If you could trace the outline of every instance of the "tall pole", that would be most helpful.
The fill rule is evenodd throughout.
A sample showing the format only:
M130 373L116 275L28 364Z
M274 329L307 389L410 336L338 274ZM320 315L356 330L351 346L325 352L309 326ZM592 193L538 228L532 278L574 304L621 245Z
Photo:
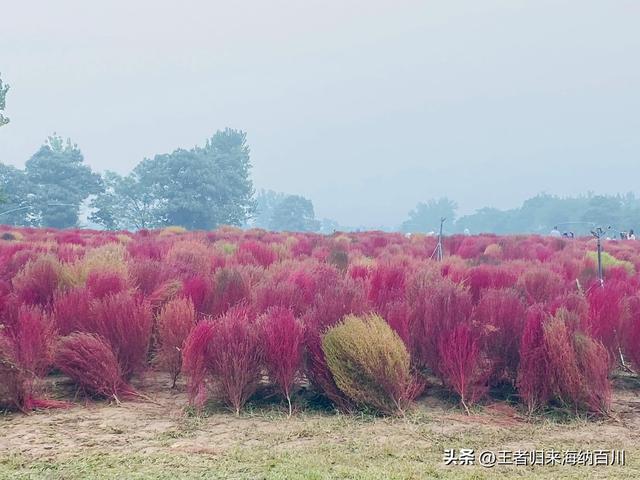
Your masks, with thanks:
M601 287L604 287L604 280L602 262L602 246L601 239L604 234L604 230L600 227L598 227L591 231L592 235L597 239L597 250L598 272L598 280Z
M444 254L442 241L443 235L443 225L446 219L445 217L441 217L440 222L440 226L438 239L438 243L436 249L436 260L438 261L442 261Z

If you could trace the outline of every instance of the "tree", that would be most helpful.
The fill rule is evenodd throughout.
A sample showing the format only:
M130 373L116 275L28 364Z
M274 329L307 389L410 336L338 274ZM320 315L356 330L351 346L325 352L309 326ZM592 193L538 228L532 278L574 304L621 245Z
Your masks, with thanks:
M31 224L29 220L32 215L32 210L30 200L29 189L28 181L24 171L11 166L0 163L0 191L2 195L2 212L0 215L0 224L25 225Z
M183 226L190 229L212 229L223 224L242 226L254 210L253 193L253 186L249 175L251 166L245 132L227 129L217 133L202 147L196 147L190 150L179 149L170 154L157 155L152 159L145 159L136 167L133 173L142 191L147 192L150 197L150 204L154 206L156 224L160 223Z
M298 195L289 195L282 200L273 211L269 225L269 229L277 231L291 231L312 232L317 231L320 227L320 223L315 218L313 205L310 200Z
M104 190L93 199L90 206L93 210L90 216L90 220L101 225L105 228L110 230L154 228L167 224L162 212L162 205L156 198L154 194L143 185L135 171L124 177L114 172L107 171L103 176Z
M32 207L32 213L31 223L37 226L43 226L59 228L65 228L77 226L81 203L91 195L99 193L101 188L101 181L100 176L92 172L89 166L85 165L82 154L77 145L71 143L70 139L64 140L54 134L45 143L25 164L29 191L31 195L29 201Z
M269 190L261 190L256 197L256 207L255 214L251 222L252 227L267 229L269 228L272 216L275 209L287 196L286 194Z
M1 77L0 79L0 127L9 123L9 118L5 117L2 112L5 110L6 102L5 104L6 98L6 94L9 89L9 84L3 84Z
M452 224L454 220L457 204L445 197L436 200L432 199L425 203L421 202L417 204L416 208L409 212L409 219L404 222L401 227L401 231L411 233L437 231L440 225L440 221L442 217L447 218Z

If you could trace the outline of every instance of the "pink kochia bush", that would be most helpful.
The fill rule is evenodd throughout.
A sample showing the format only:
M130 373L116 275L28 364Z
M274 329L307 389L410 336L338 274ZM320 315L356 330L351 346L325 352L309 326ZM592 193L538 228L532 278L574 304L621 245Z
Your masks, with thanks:
M291 310L280 307L273 307L260 317L259 321L265 365L269 377L278 387L287 400L290 416L292 412L291 397L293 385L302 366L302 360L304 341L304 328L301 322L295 318Z
M480 300L474 311L474 321L482 331L482 337L485 350L492 364L492 378L494 382L506 381L515 384L520 352L520 341L524 327L525 315L524 305L516 292L511 289L491 289L484 291Z
M441 345L444 339L448 337L458 325L469 323L472 311L472 302L470 293L463 287L454 283L447 279L427 280L422 279L415 289L410 300L410 333L412 340L413 361L420 368L429 368L437 376L444 380L444 375L442 369Z
M120 399L132 397L137 395L134 389L124 381L118 361L110 345L99 335L78 332L62 338L59 342L54 361L56 367L75 382L78 387L87 394L95 396L113 399L119 403Z
M41 380L46 374L50 366L53 349L54 332L49 318L38 309L33 307L20 307L14 324L9 327L3 328L0 324L0 407L15 408L25 412L37 408L45 408L63 406L62 402L57 402L41 398Z
M151 339L152 321L151 311L147 303L143 300L127 293L121 293L93 301L91 308L91 313L84 332L98 334L110 344L118 360L123 378L127 381L134 374L144 370Z
M518 381L519 393L531 412L537 408L545 406L551 401L578 411L582 409L597 414L608 414L611 398L611 385L608 377L609 367L609 358L606 348L599 342L577 328L578 322L576 315L564 309L559 309L554 316L549 315L538 306L529 311L522 340L521 359Z
M465 410L469 414L469 405L475 403L485 394L488 369L483 363L477 334L467 325L459 324L451 331L440 337L438 348L440 359L440 371L445 381L460 397L460 401Z
M186 342L183 359L186 372L189 377L189 388L192 401L197 405L202 405L206 399L207 386L211 386L216 393L237 415L256 389L260 378L261 357L260 340L255 320L249 308L244 304L232 308L218 320L200 323L193 331Z
M174 388L178 377L182 368L182 353L185 341L191 331L195 327L196 321L196 313L192 302L188 299L181 298L177 298L168 302L157 316L158 334L159 344L156 356L157 362L160 366L170 373L172 380L172 388Z
M54 298L52 310L54 323L60 335L67 335L73 332L82 331L87 325L91 310L91 293L85 288L75 288L64 292L58 293Z
M520 343L520 359L517 378L517 388L520 396L531 413L536 409L546 404L550 396L550 388L548 383L549 373L547 362L543 325L547 315L541 305L534 305L528 309L522 337Z

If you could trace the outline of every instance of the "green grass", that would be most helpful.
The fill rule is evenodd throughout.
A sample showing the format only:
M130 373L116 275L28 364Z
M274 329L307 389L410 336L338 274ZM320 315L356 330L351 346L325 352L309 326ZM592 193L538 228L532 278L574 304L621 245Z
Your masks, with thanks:
M405 419L392 419L309 413L301 413L288 420L278 412L252 413L237 418L227 414L213 414L209 416L183 416L170 427L141 441L132 436L130 448L114 448L109 436L135 435L135 427L103 427L108 434L75 448L53 448L37 455L15 452L0 454L0 479L187 479L412 479L577 478L640 478L639 450L637 441L629 441L635 434L618 425L580 420L560 423L552 420L539 420L533 423L520 422L515 425L503 426L490 423L491 414L481 414L469 420L456 412L431 412L424 408ZM558 450L577 449L626 448L627 465L622 467L497 467L489 469L478 466L444 466L443 453L445 448L473 448L477 450L552 448ZM64 412L55 415L66 417Z

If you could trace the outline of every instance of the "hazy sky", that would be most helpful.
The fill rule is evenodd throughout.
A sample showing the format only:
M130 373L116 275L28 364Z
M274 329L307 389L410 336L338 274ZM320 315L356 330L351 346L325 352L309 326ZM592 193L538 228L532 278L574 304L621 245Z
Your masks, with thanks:
M632 0L317 1L313 0L281 1L37 1L19 0L0 4L0 73L11 86L6 109L12 123L0 129L0 161L21 166L52 131L74 139L94 169L127 172L145 157L203 143L216 130L227 126L246 130L251 147L255 187L302 194L313 199L318 217L331 217L346 225L398 225L416 202L445 194L459 202L463 214L483 206L512 207L538 192L574 194L593 190L599 192L640 191L640 1Z

